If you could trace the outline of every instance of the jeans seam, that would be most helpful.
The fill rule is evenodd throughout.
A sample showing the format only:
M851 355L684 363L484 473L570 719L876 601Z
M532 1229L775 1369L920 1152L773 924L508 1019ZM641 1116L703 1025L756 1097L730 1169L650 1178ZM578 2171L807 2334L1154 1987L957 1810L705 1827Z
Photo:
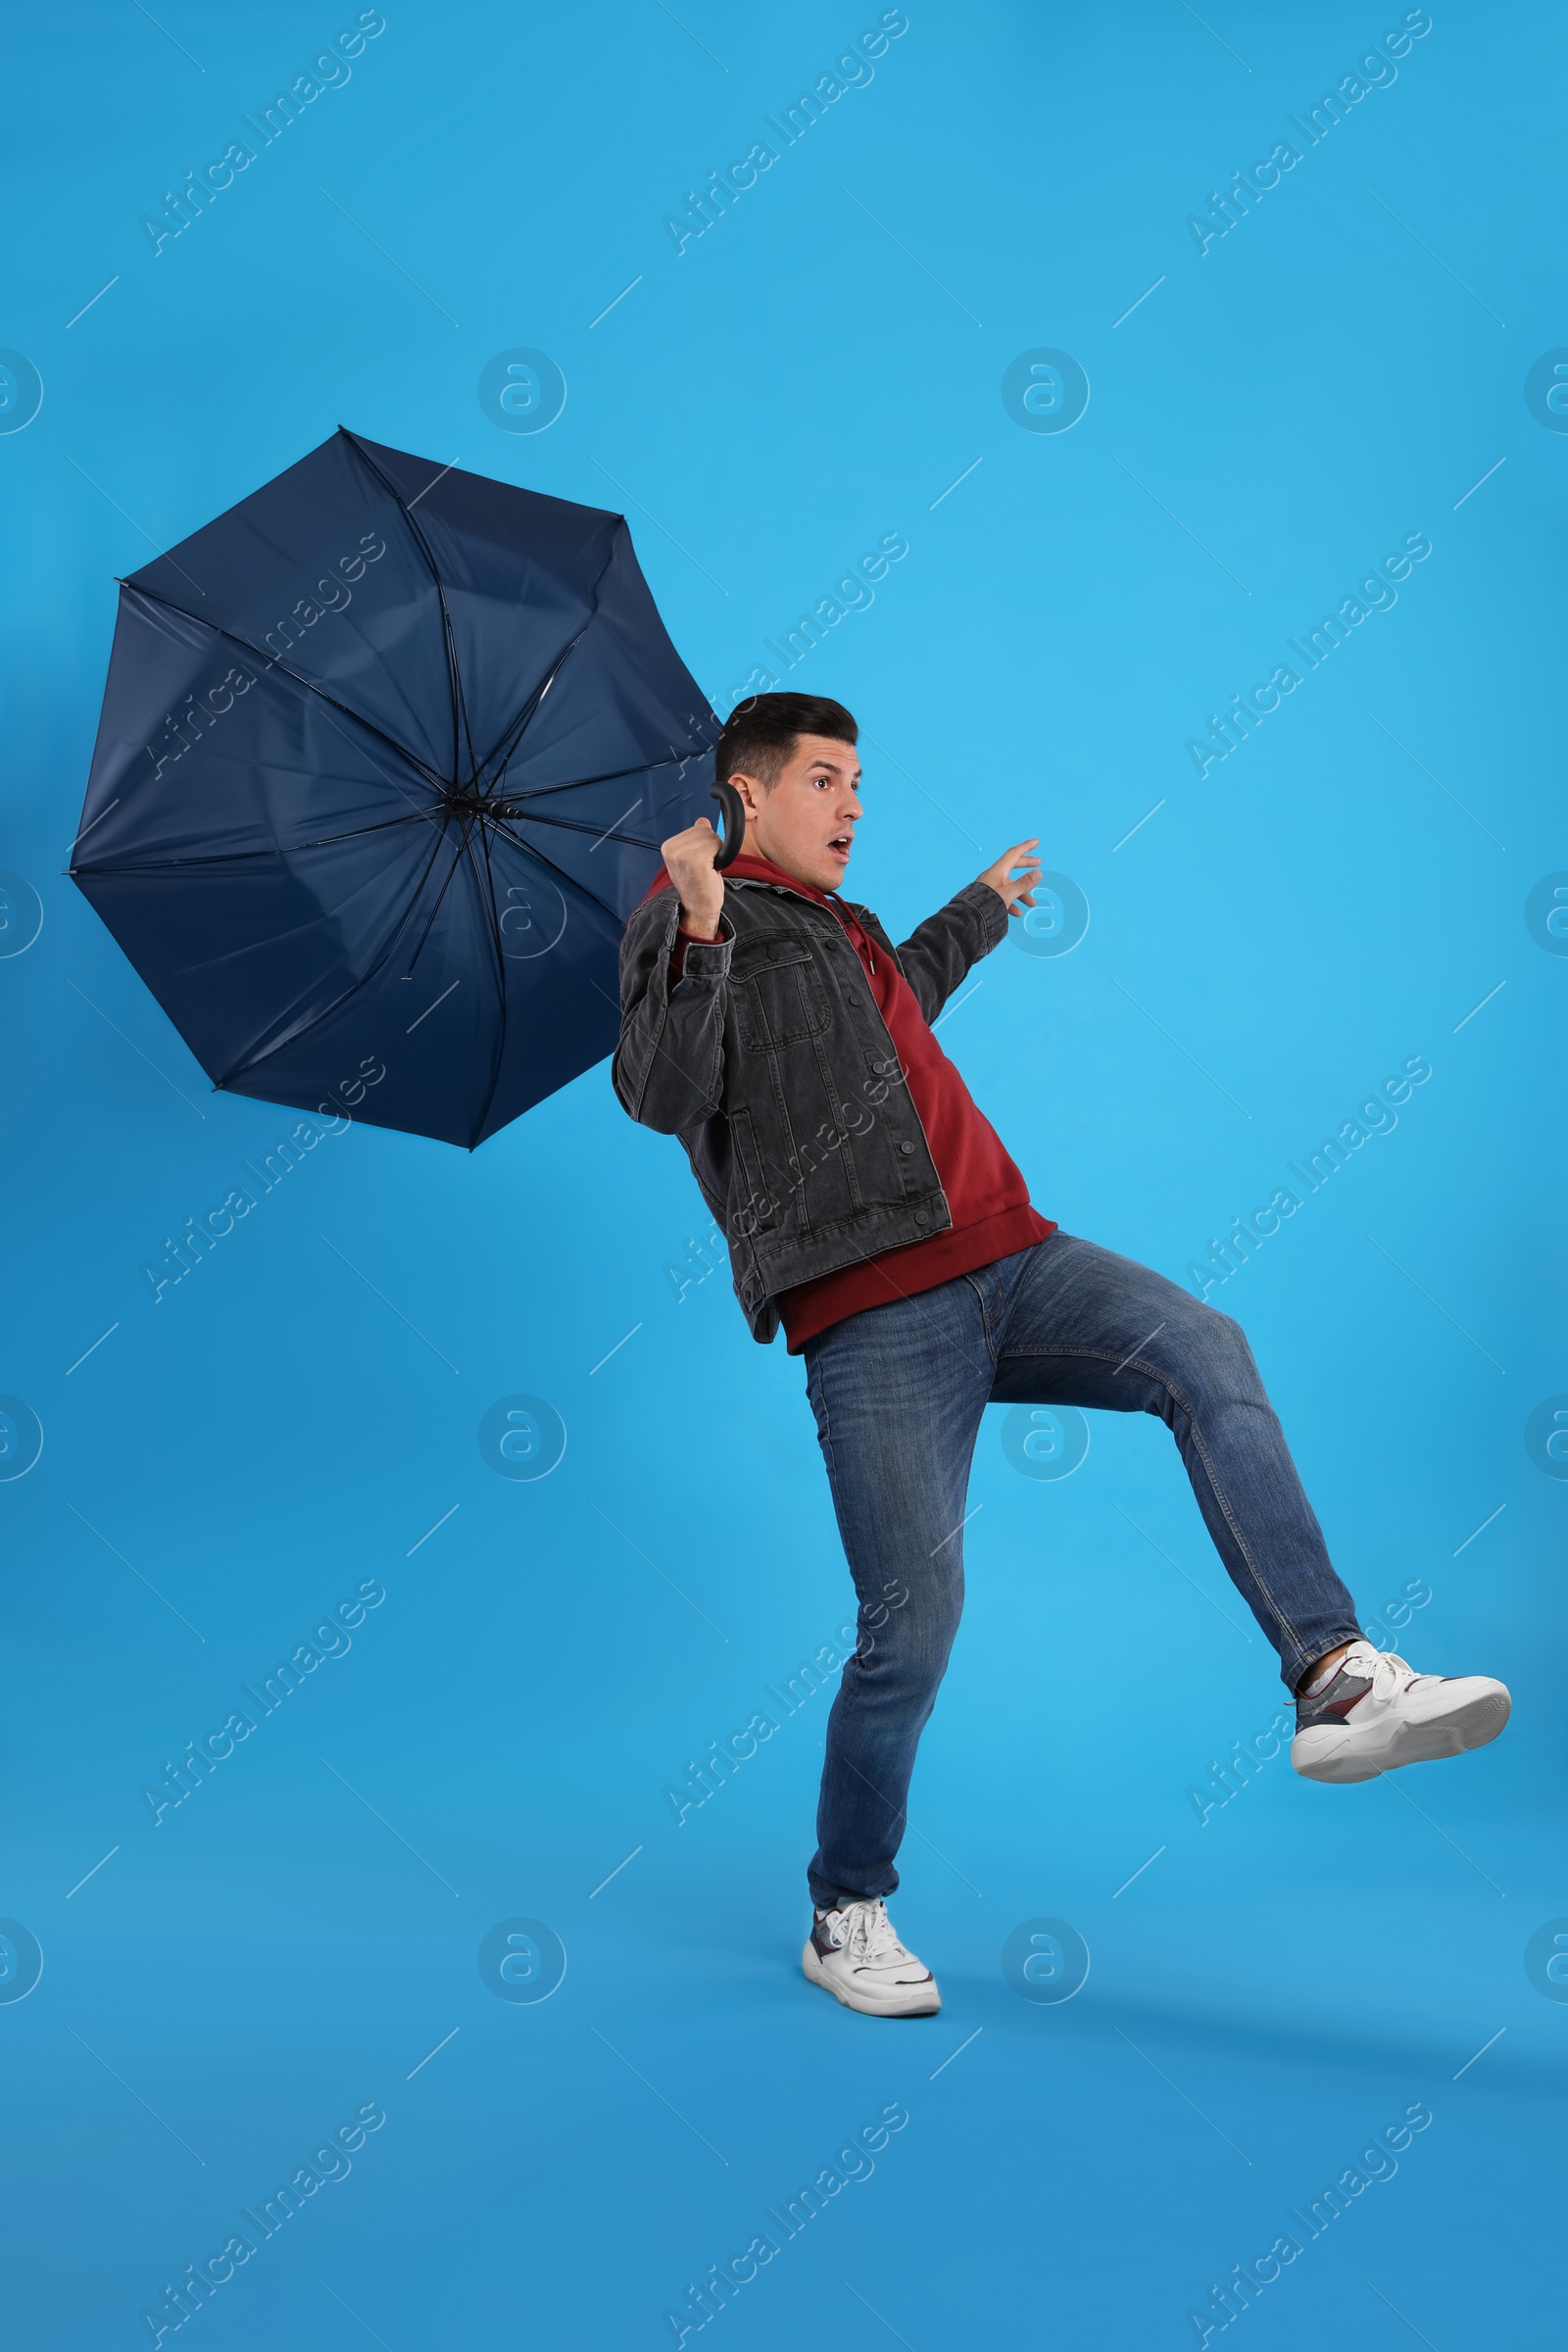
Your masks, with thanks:
M1187 1416L1197 1447L1212 1491L1244 1560L1303 1667L1311 1664L1295 1626L1262 1574L1237 1523L1228 1498L1219 1482L1193 1406L1174 1381L1165 1373L1139 1357L1115 1359L1112 1351L1085 1348L1065 1347L1012 1349L1007 1352L1021 1356L1070 1356L1116 1362L1121 1370L1130 1363L1163 1388Z
M1000 1317L994 1322L983 1288L974 1273L970 1272L964 1275L981 1307L983 1332L994 1375L999 1364L997 1341L1000 1330Z
M818 1362L811 1367L811 1375L820 1400L821 1426L819 1440L824 1458L824 1462L831 1490L834 1482L835 1467L831 1432L831 1417L827 1398L825 1375Z

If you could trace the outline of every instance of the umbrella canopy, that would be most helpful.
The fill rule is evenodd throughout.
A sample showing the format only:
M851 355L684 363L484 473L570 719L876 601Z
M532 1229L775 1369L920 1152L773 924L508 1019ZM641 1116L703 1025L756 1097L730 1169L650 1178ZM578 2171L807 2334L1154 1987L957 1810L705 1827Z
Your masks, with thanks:
M617 957L622 926L659 866L658 843L708 807L719 723L671 644L638 566L624 518L410 456L344 431L122 584L105 703L71 873L219 1088L311 1110L341 1102L374 1123L472 1147L610 1052L618 1033Z

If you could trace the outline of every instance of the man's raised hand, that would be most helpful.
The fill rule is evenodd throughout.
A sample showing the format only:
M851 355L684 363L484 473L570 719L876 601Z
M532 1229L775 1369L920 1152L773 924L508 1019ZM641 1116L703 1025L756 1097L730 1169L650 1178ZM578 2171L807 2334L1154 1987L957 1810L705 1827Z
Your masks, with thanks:
M996 891L1003 899L1009 915L1019 915L1025 907L1033 907L1033 887L1040 880L1041 868L1039 859L1031 854L1037 850L1039 837L1033 837L1012 847L976 878ZM1023 869L1014 875L1009 869L1019 865Z
M681 930L688 935L711 942L717 940L725 888L713 862L721 845L719 836L706 817L700 817L689 827L661 844L664 865L679 894Z

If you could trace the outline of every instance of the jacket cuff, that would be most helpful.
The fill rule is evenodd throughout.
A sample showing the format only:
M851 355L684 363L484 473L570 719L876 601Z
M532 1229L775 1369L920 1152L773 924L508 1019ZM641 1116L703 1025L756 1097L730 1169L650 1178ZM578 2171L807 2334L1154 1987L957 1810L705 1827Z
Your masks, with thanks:
M670 966L671 984L687 979L710 989L726 978L732 955L735 935L727 917L721 914L717 941L703 941L682 934L676 925L671 944Z
M999 944L1006 932L1010 920L1005 901L987 883L976 880L957 894L955 903L973 912L980 930L982 942L981 954L989 953Z

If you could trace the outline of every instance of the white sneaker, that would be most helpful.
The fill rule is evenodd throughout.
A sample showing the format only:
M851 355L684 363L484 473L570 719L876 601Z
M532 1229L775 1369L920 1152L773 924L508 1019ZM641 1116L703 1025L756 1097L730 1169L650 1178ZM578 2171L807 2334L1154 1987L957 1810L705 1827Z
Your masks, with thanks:
M1482 1746L1497 1737L1511 1714L1511 1694L1499 1681L1484 1676L1449 1678L1417 1673L1398 1654L1379 1652L1365 1639L1352 1643L1334 1678L1316 1697L1298 1696L1298 1727L1290 1754L1297 1774L1330 1784L1359 1782L1410 1763L1446 1758Z
M931 1973L900 1941L881 1898L857 1901L813 1920L813 1928L803 1954L804 1973L810 1982L832 1992L842 2004L870 2015L900 2017L934 2014L941 2009L940 1993Z

